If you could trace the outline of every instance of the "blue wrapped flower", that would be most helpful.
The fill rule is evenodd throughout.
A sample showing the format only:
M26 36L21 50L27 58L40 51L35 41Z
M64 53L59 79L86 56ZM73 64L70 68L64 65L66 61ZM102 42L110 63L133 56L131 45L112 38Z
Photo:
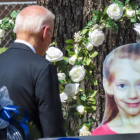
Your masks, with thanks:
M24 133L24 136L25 140L28 140L29 138L29 132L28 128L24 123L28 122L28 116L27 112L26 112L20 108L16 106L14 106L12 101L9 96L7 88L3 86L0 90L0 127L1 131L3 129L7 129L7 140L23 140L23 137L19 131L15 126L15 125L19 125L22 129ZM15 119L20 115L19 108L22 112L23 116L21 120L19 121Z

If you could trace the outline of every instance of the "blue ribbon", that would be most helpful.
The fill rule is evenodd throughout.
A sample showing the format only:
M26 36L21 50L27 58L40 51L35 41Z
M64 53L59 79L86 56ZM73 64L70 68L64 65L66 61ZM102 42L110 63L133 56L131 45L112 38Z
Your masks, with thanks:
M7 121L11 124L15 124L15 123L20 125L22 128L24 132L25 136L25 140L28 140L29 138L29 130L27 126L28 125L23 124L26 122L28 122L28 113L26 111L22 110L23 114L23 118L19 121L18 122L15 118L19 116L19 111L17 110L21 108L18 107L13 105L9 105L4 107L0 110L0 117L6 121ZM11 112L14 112L14 114L12 117Z

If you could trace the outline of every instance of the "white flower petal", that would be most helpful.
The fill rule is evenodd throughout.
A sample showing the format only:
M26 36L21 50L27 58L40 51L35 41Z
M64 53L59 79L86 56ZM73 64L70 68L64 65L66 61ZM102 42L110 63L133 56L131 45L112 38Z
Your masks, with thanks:
M64 92L63 91L60 95L60 99L62 103L65 103L68 98L68 95Z
M107 11L108 16L112 19L117 20L121 18L123 14L123 8L118 6L118 4L116 3L111 4L108 8Z
M58 73L57 75L59 80L65 80L66 76L65 73Z
M83 115L84 113L84 106L82 105L80 105L76 107L76 111L77 110L79 114Z
M85 76L85 71L84 67L79 65L75 65L75 67L74 65L69 73L69 75L70 75L73 82L79 82L83 80Z
M49 50L46 51L46 59L50 61L51 62L55 62L63 60L63 53L60 51L61 50L55 47L51 47L47 49Z

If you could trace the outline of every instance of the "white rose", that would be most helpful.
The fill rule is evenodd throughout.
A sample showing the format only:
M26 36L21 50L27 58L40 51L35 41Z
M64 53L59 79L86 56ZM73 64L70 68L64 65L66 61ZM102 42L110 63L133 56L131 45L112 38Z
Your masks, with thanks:
M91 51L93 49L93 45L90 43L89 43L85 44L85 45L87 49L87 50Z
M79 114L83 115L84 113L84 106L82 105L80 105L76 107L76 111L77 110Z
M65 93L70 97L74 97L79 91L79 85L81 84L77 83L70 83L66 85L65 88Z
M135 12L136 11L127 9L126 12L126 16L132 18L130 17L134 17L135 16Z
M63 91L60 95L60 99L62 103L66 102L67 98L68 100L68 95L64 92Z
M133 30L134 29L139 35L140 33L140 24L139 23L135 23L134 26Z
M112 19L117 20L121 18L123 14L123 7L119 7L117 3L114 3L112 4L108 7L107 12L108 16Z
M74 38L75 42L79 42L82 38L82 36L80 35L82 35L80 31L74 34Z
M4 29L0 29L0 38L4 36L5 34L5 30Z
M66 76L65 73L58 73L57 76L58 74L58 79L61 80L65 80Z
M55 47L49 47L47 51L46 52L46 59L50 61L50 62L54 62L58 61L63 60L63 53L60 51L61 50Z
M87 128L84 126L79 130L79 136L87 136L91 135L91 132L85 129Z
M98 29L93 30L95 31L89 33L89 38L88 38L91 44L92 44L97 47L98 46L102 44L104 40L104 33L101 33L103 32L98 30Z
M83 80L85 76L85 71L84 67L79 65L74 65L76 66L73 66L69 73L69 75L70 75L73 82L79 82Z
M72 65L74 65L77 58L75 54L74 56L73 56L69 59L69 63Z

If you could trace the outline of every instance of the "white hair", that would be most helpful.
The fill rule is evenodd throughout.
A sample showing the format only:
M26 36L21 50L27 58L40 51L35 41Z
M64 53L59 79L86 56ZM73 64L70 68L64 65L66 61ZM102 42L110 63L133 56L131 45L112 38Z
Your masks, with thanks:
M15 23L15 26L13 31L15 32L13 33L17 33L23 31L29 31L31 33L36 33L40 32L43 27L47 26L52 22L53 22L55 17L53 13L47 9L41 6L40 7L44 8L46 12L43 13L45 14L40 15L42 14L38 15L32 14L31 15L29 14L25 16L22 16L21 12L22 12L22 11L17 15Z

